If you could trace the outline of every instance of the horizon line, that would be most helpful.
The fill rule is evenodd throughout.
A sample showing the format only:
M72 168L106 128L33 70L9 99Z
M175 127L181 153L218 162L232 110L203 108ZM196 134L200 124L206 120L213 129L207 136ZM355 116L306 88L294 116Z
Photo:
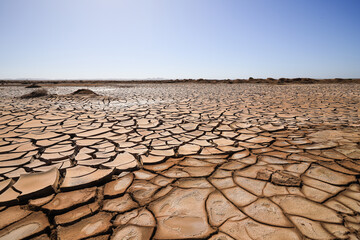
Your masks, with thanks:
M260 77L238 78L159 78L105 78L0 78L0 81L31 81L35 80L42 81L94 81L98 80L109 81L120 81L124 80L128 81L135 80L160 80L158 81L165 80L240 80L261 79L265 79L263 80L270 79L312 79L316 80L331 79L360 79L360 75L359 77L329 77L321 78L315 77L317 78L309 77Z

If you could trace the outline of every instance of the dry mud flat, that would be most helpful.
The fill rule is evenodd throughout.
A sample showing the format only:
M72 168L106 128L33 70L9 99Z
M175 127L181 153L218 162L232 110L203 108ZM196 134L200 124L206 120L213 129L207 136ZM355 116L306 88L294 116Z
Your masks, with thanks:
M0 87L0 229L0 239L153 239L359 239L360 227L360 114L360 85L353 84L329 85L286 85L282 86L241 84L142 84L130 86L91 87L99 96L76 96L68 95L79 87L47 87L52 96L24 99L17 97L32 91L23 87Z

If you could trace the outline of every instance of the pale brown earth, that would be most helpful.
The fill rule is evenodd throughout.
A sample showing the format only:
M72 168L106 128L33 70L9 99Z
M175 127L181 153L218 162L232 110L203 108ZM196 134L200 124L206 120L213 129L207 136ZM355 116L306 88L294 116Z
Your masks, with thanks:
M360 239L360 102L360 85L352 84L311 85L186 84L134 84L123 88L121 84L104 87L90 87L97 94L77 96L70 94L84 86L45 87L51 95L39 98L23 99L18 97L33 90L22 87L0 87L0 239L189 239Z

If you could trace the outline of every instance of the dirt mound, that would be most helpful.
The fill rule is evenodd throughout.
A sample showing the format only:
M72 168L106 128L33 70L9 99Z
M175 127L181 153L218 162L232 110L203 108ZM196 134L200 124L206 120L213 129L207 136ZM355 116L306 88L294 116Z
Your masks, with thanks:
M38 88L42 87L38 85L34 83L30 85L25 87L26 88Z
M76 91L71 94L73 95L99 95L91 90L87 89L79 89L77 90Z
M24 99L30 98L34 98L38 97L47 96L48 94L47 90L45 89L38 89L40 90L36 90L28 94L26 94L20 97Z

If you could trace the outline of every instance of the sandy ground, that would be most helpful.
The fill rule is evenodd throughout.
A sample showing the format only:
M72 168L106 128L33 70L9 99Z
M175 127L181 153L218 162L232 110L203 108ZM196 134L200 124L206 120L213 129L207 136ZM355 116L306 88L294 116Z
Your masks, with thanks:
M0 86L0 239L80 239L92 237L96 239L326 239L360 239L360 84L314 84L302 85L174 83L165 84L117 84L85 87L100 95L76 95L70 94L84 86L46 86L50 96L27 99L18 98L34 90L21 86Z

